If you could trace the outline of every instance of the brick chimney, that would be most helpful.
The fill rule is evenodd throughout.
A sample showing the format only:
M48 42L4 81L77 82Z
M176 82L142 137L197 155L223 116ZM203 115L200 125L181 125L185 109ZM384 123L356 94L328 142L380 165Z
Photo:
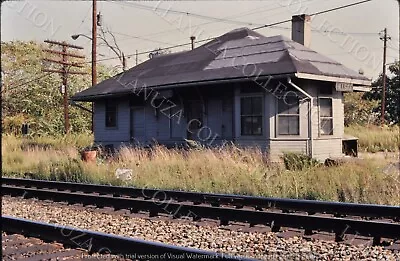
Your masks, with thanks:
M309 48L311 43L311 16L304 14L300 14L302 15L298 15L292 16L292 40L301 44Z

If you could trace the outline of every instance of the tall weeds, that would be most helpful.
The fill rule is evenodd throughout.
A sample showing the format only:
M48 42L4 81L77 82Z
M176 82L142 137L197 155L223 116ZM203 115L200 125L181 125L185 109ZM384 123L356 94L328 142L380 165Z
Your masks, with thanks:
M381 127L372 125L370 126L352 125L344 129L346 133L354 136L359 138L359 146L362 151L371 152L377 152L381 151L392 152L398 152L400 147L400 128L398 125Z
M119 153L111 158L98 159L97 162L89 163L81 161L77 142L68 141L57 145L56 141L46 140L46 144L53 144L49 146L41 146L39 141L34 141L38 146L23 146L27 141L11 136L4 136L2 145L3 155L3 175L67 181L133 186L208 192L228 193L267 196L369 203L400 205L400 174L394 170L388 172L386 167L388 163L383 160L356 161L338 166L327 167L322 165L312 165L312 167L287 169L282 165L277 165L269 162L266 154L257 149L243 149L232 146L191 150L168 149L162 146L156 146L151 149L132 148L126 147L121 149ZM133 177L131 181L123 182L117 179L114 174L117 168L128 168L133 170Z

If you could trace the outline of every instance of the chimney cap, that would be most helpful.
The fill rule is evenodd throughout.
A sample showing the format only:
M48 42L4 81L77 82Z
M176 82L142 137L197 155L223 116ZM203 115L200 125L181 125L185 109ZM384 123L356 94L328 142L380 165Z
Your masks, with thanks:
M293 15L292 18L292 22L294 22L302 20L307 22L311 20L311 16L307 14L302 14L298 15Z

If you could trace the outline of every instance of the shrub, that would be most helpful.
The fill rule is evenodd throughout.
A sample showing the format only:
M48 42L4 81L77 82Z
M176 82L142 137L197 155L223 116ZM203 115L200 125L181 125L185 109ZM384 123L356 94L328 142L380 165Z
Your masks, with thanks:
M302 170L311 168L320 165L318 161L305 154L288 152L289 153L284 153L283 158L284 163L287 170Z

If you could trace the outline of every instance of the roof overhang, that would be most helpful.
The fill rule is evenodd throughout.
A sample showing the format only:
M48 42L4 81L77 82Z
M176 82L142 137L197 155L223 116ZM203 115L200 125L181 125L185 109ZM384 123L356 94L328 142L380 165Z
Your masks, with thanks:
M234 78L230 78L209 80L192 82L179 83L169 84L154 86L147 86L146 88L157 90L165 90L178 88L199 86L202 85L218 84L229 83L246 82L251 81L255 82L268 80L275 79L280 79L284 78L285 79L290 76L295 76L292 72L291 74L264 75L262 76L250 76ZM128 94L133 93L133 90L127 89L126 91L122 91L114 93L109 93L99 94L87 96L72 96L70 100L77 101L88 101L88 102L96 100L109 98L113 97L118 98L116 97L124 96Z
M306 79L324 81L335 82L350 83L355 85L359 85L363 86L362 88L368 89L368 86L372 85L371 84L371 80L356 79L352 78L339 77L322 75L311 74L303 73L295 73L295 77L302 79Z
M353 86L353 91L356 92L370 92L372 89L372 87L368 86Z

